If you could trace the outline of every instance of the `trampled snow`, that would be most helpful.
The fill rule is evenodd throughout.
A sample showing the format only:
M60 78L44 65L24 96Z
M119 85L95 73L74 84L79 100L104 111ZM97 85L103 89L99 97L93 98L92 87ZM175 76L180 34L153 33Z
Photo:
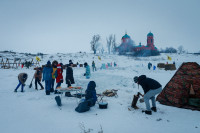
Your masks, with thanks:
M28 69L24 68L12 69L0 69L0 132L3 133L77 133L87 132L96 133L101 132L105 133L155 133L159 132L166 133L200 133L200 112L163 105L157 102L158 112L154 113L153 111L151 116L142 113L142 109L146 109L144 103L137 102L137 106L141 109L135 110L131 108L131 104L133 97L138 91L143 93L142 88L133 83L133 77L144 74L160 82L163 88L167 84L176 71L167 71L158 69L154 70L148 70L147 65L150 62L157 67L157 63L176 62L177 69L183 62L196 62L200 65L200 56L188 54L179 55L177 54L162 54L161 56L149 57L139 57L135 58L126 56L110 55L100 55L101 60L92 54L80 53L73 54L67 54L45 55L39 65L45 64L49 59L50 61L57 60L66 65L70 59L75 63L79 62L80 65L86 62L91 66L93 60L96 62L97 71L93 72L91 68L91 79L86 79L83 75L86 70L82 67L79 68L75 67L73 69L75 82L77 83L72 86L82 86L85 92L88 82L94 80L97 85L96 89L98 94L106 90L117 89L118 97L104 97L103 99L108 102L108 109L99 109L98 104L93 107L91 107L89 111L84 113L78 113L74 110L77 106L77 99L73 97L68 97L62 96L62 110L58 108L54 98L55 98L56 94L51 93L50 97L46 95L44 90L35 90L34 79L32 88L28 87L35 72L32 67ZM17 75L22 72L28 73L28 78L26 82L25 92L21 93L19 88L17 93L13 93L18 83ZM111 67L101 70L100 68L102 63L117 63L117 67ZM167 55L172 57L172 61L167 61ZM2 57L14 58L11 54ZM14 56L22 58L24 56L19 54L19 55ZM64 79L66 74L66 69L63 73ZM65 81L61 86L66 87Z

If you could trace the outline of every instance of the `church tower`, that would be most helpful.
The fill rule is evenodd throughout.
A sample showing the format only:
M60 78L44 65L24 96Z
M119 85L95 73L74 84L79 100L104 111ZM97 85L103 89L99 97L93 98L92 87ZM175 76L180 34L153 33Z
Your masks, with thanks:
M154 46L154 42L153 35L150 31L147 35L147 46L153 48Z

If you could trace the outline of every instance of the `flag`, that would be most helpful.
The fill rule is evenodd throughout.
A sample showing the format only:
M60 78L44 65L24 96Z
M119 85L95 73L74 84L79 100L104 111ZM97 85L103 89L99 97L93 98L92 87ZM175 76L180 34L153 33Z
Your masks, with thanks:
M98 56L98 59L101 60L101 58L102 57Z
M37 56L36 55L36 60L39 61L41 61L39 57Z
M172 61L171 60L173 59L169 56L167 56L168 60Z

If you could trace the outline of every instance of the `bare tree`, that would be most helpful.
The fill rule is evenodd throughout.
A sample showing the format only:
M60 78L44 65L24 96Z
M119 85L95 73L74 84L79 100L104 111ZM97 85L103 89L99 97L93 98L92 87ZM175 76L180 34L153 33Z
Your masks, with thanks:
M116 39L114 34L112 42L112 52L115 53L116 51L117 46L116 45Z
M111 51L112 40L113 42L113 36L111 35L110 34L109 38L105 39L107 40L107 46L109 55Z
M182 45L181 44L178 48L178 53L181 54L185 52L184 49Z
M92 38L92 41L90 42L92 51L94 51L94 54L96 54L96 52L99 46L100 35L96 34L98 35L94 35Z

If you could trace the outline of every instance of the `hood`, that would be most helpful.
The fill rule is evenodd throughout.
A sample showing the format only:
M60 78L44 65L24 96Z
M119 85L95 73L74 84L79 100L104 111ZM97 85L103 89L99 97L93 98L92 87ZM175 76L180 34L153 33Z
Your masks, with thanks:
M141 75L140 77L139 75L138 82L139 84L142 80L146 79L146 75Z
M87 90L95 90L96 84L94 81L91 81L88 83Z

